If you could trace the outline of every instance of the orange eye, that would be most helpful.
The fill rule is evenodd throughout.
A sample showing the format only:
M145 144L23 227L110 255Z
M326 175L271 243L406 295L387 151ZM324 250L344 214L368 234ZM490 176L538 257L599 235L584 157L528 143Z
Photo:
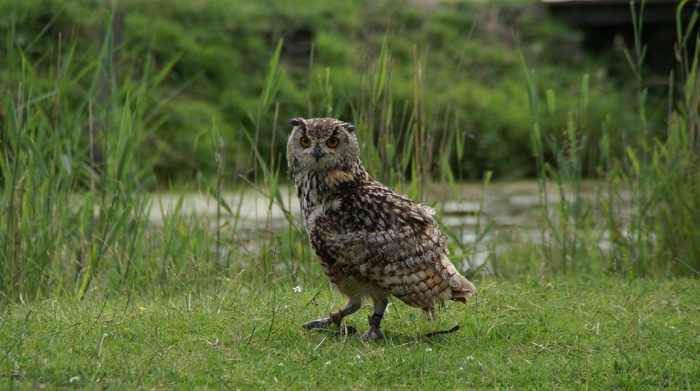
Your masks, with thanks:
M302 136L300 140L300 143L302 147L306 148L310 147L311 143L311 141L308 137L304 136Z
M339 139L337 137L333 136L326 141L326 143L328 147L333 148L337 147L339 143Z

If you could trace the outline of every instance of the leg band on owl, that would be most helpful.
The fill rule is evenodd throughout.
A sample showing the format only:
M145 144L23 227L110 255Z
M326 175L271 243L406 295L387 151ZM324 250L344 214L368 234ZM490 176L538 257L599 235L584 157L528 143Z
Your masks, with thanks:
M368 323L370 327L370 329L377 328L375 329L379 329L381 325L382 319L373 317L374 316L368 316Z
M371 316L375 318L381 319L383 318L383 314L378 314L377 312L373 312L375 313Z

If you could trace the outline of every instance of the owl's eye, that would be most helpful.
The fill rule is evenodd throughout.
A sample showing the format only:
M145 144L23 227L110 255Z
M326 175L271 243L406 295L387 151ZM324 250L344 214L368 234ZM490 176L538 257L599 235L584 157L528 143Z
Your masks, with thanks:
M311 143L311 141L308 137L304 136L303 135L300 139L300 143L302 147L306 148L310 147Z
M337 147L339 143L339 139L337 137L333 136L331 136L326 142L327 146L331 148L333 148Z

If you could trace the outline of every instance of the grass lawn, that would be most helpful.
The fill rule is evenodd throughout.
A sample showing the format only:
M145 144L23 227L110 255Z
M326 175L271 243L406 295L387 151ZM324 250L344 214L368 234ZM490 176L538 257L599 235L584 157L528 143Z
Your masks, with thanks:
M382 327L387 340L367 343L355 336L341 337L300 329L301 322L323 316L343 303L343 298L330 290L324 280L299 290L282 284L259 287L221 283L219 291L168 296L150 294L102 298L90 296L78 302L63 298L5 307L0 314L0 389L80 388L161 389L504 389L567 389L578 388L605 389L692 389L700 386L700 281L696 279L659 280L621 280L612 277L600 280L580 279L503 281L487 279L477 282L480 294L465 307L456 303L439 312L439 321L428 323L420 311L395 301L390 305ZM364 332L369 304L347 321ZM462 329L454 333L427 338L418 336L430 331L450 328L458 323Z
M454 2L425 15L380 12L398 7L393 3L312 1L306 8L287 2L125 2L124 14L107 11L95 1L0 1L0 26L8 27L0 74L0 389L315 389L446 390L479 389L700 389L700 147L700 46L692 47L699 14L687 25L678 23L673 49L678 65L667 85L646 71L641 15L634 27L634 49L616 48L629 64L617 65L558 52L567 31L538 18L530 6L500 13L503 26L517 26L518 46L480 38L478 19L499 13ZM493 257L484 261L500 270L474 281L480 293L466 306L451 303L438 311L438 321L426 322L421 311L393 301L382 325L386 340L373 342L301 329L302 322L325 316L345 303L323 279L297 214L277 227L270 210L298 202L293 195L285 203L280 190L289 180L284 154L289 118L333 115L356 124L361 133L363 162L374 177L420 201L430 184L439 182L441 191L454 190L463 179L500 180L536 176L539 202L527 227L537 227L539 238L510 243L497 260L497 235L480 198L478 209L466 209L459 235L449 235L454 254L473 255L482 245ZM254 213L260 227L245 224L244 192L253 189L269 196L266 215ZM187 213L184 199L190 192L203 196L217 213ZM368 304L347 322L364 333L370 311ZM158 191L179 194L172 206L150 201ZM460 331L426 338L423 334L458 326ZM164 217L156 224L149 220L155 210ZM588 178L598 184L594 190L583 185ZM241 192L227 202L224 191Z

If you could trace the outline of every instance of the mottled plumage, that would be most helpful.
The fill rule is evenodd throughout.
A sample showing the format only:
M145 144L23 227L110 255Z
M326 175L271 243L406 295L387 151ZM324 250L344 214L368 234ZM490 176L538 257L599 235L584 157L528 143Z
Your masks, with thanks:
M460 275L446 256L445 235L441 233L430 209L414 202L371 178L362 164L354 125L331 118L292 119L293 130L287 145L287 157L296 187L306 228L313 248L329 281L350 299L347 305L327 318L305 323L304 328L324 328L332 323L339 325L342 318L356 311L365 297L371 299L374 305L374 314L369 317L370 329L367 334L370 338L382 338L379 327L390 294L411 306L421 308L430 319L434 316L433 305L448 300L466 302L466 298L475 292L475 287L464 277Z

